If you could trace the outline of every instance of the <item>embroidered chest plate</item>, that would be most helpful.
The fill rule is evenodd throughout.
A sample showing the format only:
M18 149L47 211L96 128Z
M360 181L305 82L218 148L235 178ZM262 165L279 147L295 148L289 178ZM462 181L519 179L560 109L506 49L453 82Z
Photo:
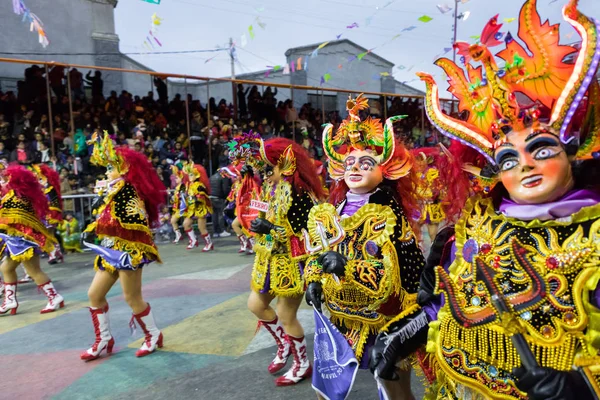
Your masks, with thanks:
M514 385L511 369L521 366L519 357L510 340L510 334L517 331L523 333L540 365L562 370L571 370L575 355L587 352L582 343L589 321L586 306L589 290L586 286L600 263L600 207L590 207L573 216L572 222L532 222L528 224L506 218L495 213L490 201L475 202L467 218L460 221L456 228L456 258L447 276L441 269L437 270L438 292L445 292L446 304L439 314L439 332L437 336L436 353L443 368L458 381L477 387L491 397L501 399L524 398ZM484 270L493 278L494 286L509 304L514 318L500 320L497 312L490 302L490 290L483 280Z

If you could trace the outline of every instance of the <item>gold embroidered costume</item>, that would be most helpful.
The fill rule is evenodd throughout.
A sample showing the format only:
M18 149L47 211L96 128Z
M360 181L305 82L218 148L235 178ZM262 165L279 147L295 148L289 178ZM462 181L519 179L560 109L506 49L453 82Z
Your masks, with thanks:
M273 188L269 185L265 185L262 192L262 200L270 205L264 218L279 228L268 234L256 234L254 249L256 253L251 281L251 289L260 293L269 293L275 296L294 297L304 294L303 263L307 257L302 236L302 231L306 226L310 209L317 203L310 193L295 193L289 182L281 181Z
M348 259L345 276L338 284L332 274L323 274L315 255L309 259L305 272L306 282L323 282L324 302L331 314L331 320L347 338L359 360L364 355L365 344L390 321L399 314L415 306L420 273L424 265L424 260L411 227L399 204L388 192L379 189L369 197L369 203L364 205L350 217L340 219L340 213L344 208L346 200L336 207L330 204L318 205L311 210L308 228L311 243L308 247L310 251L318 254L323 251L323 242L332 244L330 249L343 255Z
M595 290L600 280L600 205L585 207L565 221L553 220L542 222L538 220L527 222L505 217L495 211L491 201L477 198L468 203L463 216L456 226L456 257L447 275L440 266L436 272L438 284L453 292L452 299L448 300L438 315L438 320L430 324L428 350L434 352L443 373L437 373L441 386L438 390L438 398L465 398L471 387L485 399L526 399L526 395L516 388L512 370L521 366L521 360L509 337L516 331L522 331L540 366L547 367L562 371L569 371L574 367L588 367L594 382L599 383L600 310L590 303L591 291ZM496 272L494 279L511 305L513 313L519 316L509 321L500 319L490 303L490 295L477 271L477 262L491 265Z
M56 240L49 232L37 216L30 202L26 199L18 197L13 190L9 190L2 198L0 202L0 231L8 236L16 238L20 238L37 245L42 252L49 252L53 250ZM11 258L16 261L21 262L31 259L34 255L35 248L31 246L18 246L22 252L11 252ZM6 252L7 243L2 241L2 253Z

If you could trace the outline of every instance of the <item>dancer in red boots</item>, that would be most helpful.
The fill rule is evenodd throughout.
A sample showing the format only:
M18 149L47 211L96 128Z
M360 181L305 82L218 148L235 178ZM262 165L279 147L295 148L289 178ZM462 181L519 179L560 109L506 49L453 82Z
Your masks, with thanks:
M39 256L40 252L51 252L56 242L54 238L46 228L43 223L48 211L48 203L45 195L35 175L22 166L14 165L6 168L2 164L0 174L2 182L2 198L0 202L0 228L1 250L4 257L1 268L5 283L4 288L4 300L0 308L0 314L10 313L12 315L16 314L18 308L17 293L17 279L16 268L23 262L26 271L48 298L48 302L40 313L49 313L64 307L64 299L56 290L53 284L46 274L41 270Z
M175 237L173 243L178 244L182 237L179 225L179 221L185 214L187 210L186 195L187 177L183 171L177 166L175 165L171 167L172 169L172 173L175 178L177 184L174 190L171 203L172 209L171 225L175 234Z
M249 152L247 160L250 165L264 172L265 184L257 207L262 210L258 218L252 221L250 228L256 235L254 247L256 254L251 280L252 291L248 300L248 307L258 318L260 323L273 337L278 347L277 355L268 367L269 373L275 373L285 368L290 354L293 358L293 363L290 369L274 382L279 386L294 385L310 376L312 371L307 355L306 342L303 329L297 318L297 312L302 300L305 288L303 273L305 260L308 256L302 237L302 230L306 228L310 209L320 200L324 198L323 188L314 171L314 167L307 152L294 142L281 138L271 139L265 142L257 137L255 144L259 149ZM276 297L278 299L276 310L270 305Z
M193 226L193 220L197 218L198 228L204 240L205 245L201 252L208 252L214 250L214 245L208 232L206 225L206 217L213 212L211 203L209 198L210 190L209 178L203 166L189 162L184 167L184 171L188 178L188 183L186 192L187 209L183 225L185 231L188 235L190 242L186 249L190 250L198 246L198 241Z
M108 182L93 208L97 218L84 232L84 244L98 254L94 263L96 273L88 292L90 303L90 310L95 331L96 339L92 347L81 354L81 359L87 361L97 359L104 350L110 355L114 345L114 340L110 332L106 295L119 278L125 299L133 311L132 324L138 323L145 334L145 340L135 356L140 357L148 355L163 346L163 337L155 322L150 306L142 297L142 272L144 266L154 261L160 262L158 251L154 243L151 228L158 220L159 207L166 202L166 189L149 162L143 155L127 148L114 149L110 138L106 133L103 139L93 136L94 148L91 158L93 164L106 167ZM95 244L93 238L100 240L100 245Z

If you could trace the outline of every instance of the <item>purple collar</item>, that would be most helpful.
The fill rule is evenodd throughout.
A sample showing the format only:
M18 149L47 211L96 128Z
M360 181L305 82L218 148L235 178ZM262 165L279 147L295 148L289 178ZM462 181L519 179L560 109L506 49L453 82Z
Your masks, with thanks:
M337 210L339 211L342 218L350 217L356 213L360 208L369 202L369 197L380 189L378 188L372 192L361 194L356 194L349 191L346 195L346 201L342 204L342 208Z
M564 218L576 213L585 207L592 206L600 203L600 195L596 192L588 190L572 190L561 198L553 202L540 204L518 204L509 199L503 199L499 208L499 211L506 216L512 218L528 221L536 219L544 221Z

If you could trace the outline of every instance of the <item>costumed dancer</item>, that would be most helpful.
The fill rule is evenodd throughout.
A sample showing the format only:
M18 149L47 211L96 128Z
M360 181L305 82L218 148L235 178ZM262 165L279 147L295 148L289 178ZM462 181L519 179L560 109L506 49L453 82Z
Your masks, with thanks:
M201 252L208 252L214 250L214 245L206 226L206 217L213 212L209 196L210 192L210 183L205 168L201 165L190 162L184 166L183 172L187 175L188 181L186 189L186 209L184 217L183 227L188 236L190 241L187 247L188 251L198 246L198 241L193 226L194 219L197 219L198 228L204 240L205 245Z
M142 272L145 266L154 261L161 262L158 251L154 243L151 227L157 224L160 204L166 204L167 191L158 176L145 156L128 148L115 149L107 132L101 139L95 133L91 140L95 146L89 162L106 168L107 183L106 188L99 193L100 197L94 206L96 220L88 226L84 233L84 244L98 254L94 262L95 275L88 292L90 303L90 311L95 331L96 339L92 347L81 354L81 359L87 361L97 359L105 349L108 355L113 351L114 341L110 329L108 312L109 308L106 295L116 282L120 279L125 298L133 313L130 325L138 324L145 334L145 340L135 356L140 357L148 355L163 346L163 336L156 324L150 305L142 297ZM100 240L100 245L93 244L95 238Z
M178 244L182 237L182 235L179 226L179 220L187 213L187 201L186 190L188 183L188 179L182 168L180 169L177 165L172 165L172 173L175 178L176 186L173 193L171 202L172 206L172 212L171 223L175 236L173 243Z
M411 150L411 152L415 158L415 171L419 174L418 187L417 191L420 199L420 213L418 221L420 225L426 225L429 236L433 241L437 233L440 224L444 222L446 218L445 207L451 203L453 199L448 199L448 203L443 200L447 198L447 191L453 183L450 179L452 176L452 170L448 167L449 161L447 155L437 147L428 147Z
M74 217L72 212L66 212L65 217L62 222L58 225L57 230L60 237L62 241L62 245L66 253L67 252L71 251L74 252L82 252L81 247L81 232L78 220Z
M0 175L2 186L2 199L0 203L0 234L2 254L4 258L1 265L2 272L4 279L4 299L0 309L0 315L8 312L12 315L16 314L18 308L17 293L17 278L16 269L22 262L27 273L35 282L48 298L48 304L41 310L42 314L52 312L64 307L64 299L56 290L50 279L40 268L40 252L51 252L57 242L47 229L44 224L48 211L48 203L42 188L35 175L24 167L16 165L6 167L3 163Z
M436 62L450 76L451 90L458 98L461 111L469 111L468 120L462 121L444 115L440 109L437 86L430 75L419 73L427 86L426 109L431 122L445 135L456 138L479 150L490 162L499 180L488 199L478 196L469 200L453 232L444 230L438 234L432 255L439 254L423 274L419 298L431 318L428 347L437 359L437 382L431 393L432 397L442 399L528 399L535 400L598 399L600 394L600 295L600 168L600 91L596 77L600 53L599 23L580 13L575 0L571 0L563 9L563 17L583 37L579 48L560 45L559 26L541 22L534 0L528 0L522 7L519 20L519 43L508 33L505 38L506 47L495 55L507 62L502 70L497 67L491 48L503 43L499 41L501 25L493 17L484 30L481 44L458 43L459 54L465 58L469 79L451 60L441 59ZM481 62L488 79L482 79L482 70L471 67L471 62ZM523 94L518 104L516 93Z
M251 230L256 233L254 249L256 253L251 282L252 291L248 301L248 308L259 318L259 325L263 326L274 338L278 348L276 357L268 367L269 373L276 373L285 367L290 355L294 358L292 367L283 375L274 380L277 386L293 385L310 376L312 370L309 362L304 331L297 318L297 312L302 300L305 288L303 276L303 264L307 256L302 237L302 230L306 228L309 211L323 195L322 187L318 178L314 173L313 165L306 151L296 143L282 138L276 138L263 142L261 138L255 141L256 147L246 162L264 173L264 184L261 196L261 213L251 224ZM277 311L269 305L278 297Z
M46 224L51 234L55 233L57 225L63 220L62 211L62 197L60 191L60 175L53 169L45 164L36 164L31 167L37 176L43 188L49 203L49 210L46 219ZM54 249L49 254L48 264L55 264L59 261L64 263L64 257L61 251L60 245L56 242Z
M330 203L318 205L310 211L305 243L312 255L305 268L305 278L308 285L306 300L320 311L323 303L331 315L331 321L345 337L355 354L361 369L369 366L369 350L378 332L399 314L408 315L414 313L420 274L424 266L424 260L408 216L418 211L416 192L416 174L412 171L413 157L401 143L395 141L392 123L402 116L389 118L383 127L379 119L369 118L362 122L358 112L368 108L368 101L361 95L354 100L350 98L347 103L349 117L342 123L334 136L332 124L325 125L323 136L323 147L328 158L329 174L336 182L330 196ZM386 385L387 391L408 400L413 398L410 387L411 364L407 362L394 371L397 380ZM313 386L320 395L326 396L319 384L325 378L316 373L313 377ZM315 356L318 362L321 352L315 352Z
M228 199L229 203L234 205L235 217L231 225L240 242L240 248L239 253L254 254L253 248L254 244L254 233L250 231L250 224L258 215L258 211L250 207L251 200L259 198L261 193L260 177L255 176L252 165L248 164L246 160L250 155L248 152L252 145L258 143L257 140L261 138L257 133L249 132L235 138L228 143L229 149L229 157L241 177L242 178L235 181Z

